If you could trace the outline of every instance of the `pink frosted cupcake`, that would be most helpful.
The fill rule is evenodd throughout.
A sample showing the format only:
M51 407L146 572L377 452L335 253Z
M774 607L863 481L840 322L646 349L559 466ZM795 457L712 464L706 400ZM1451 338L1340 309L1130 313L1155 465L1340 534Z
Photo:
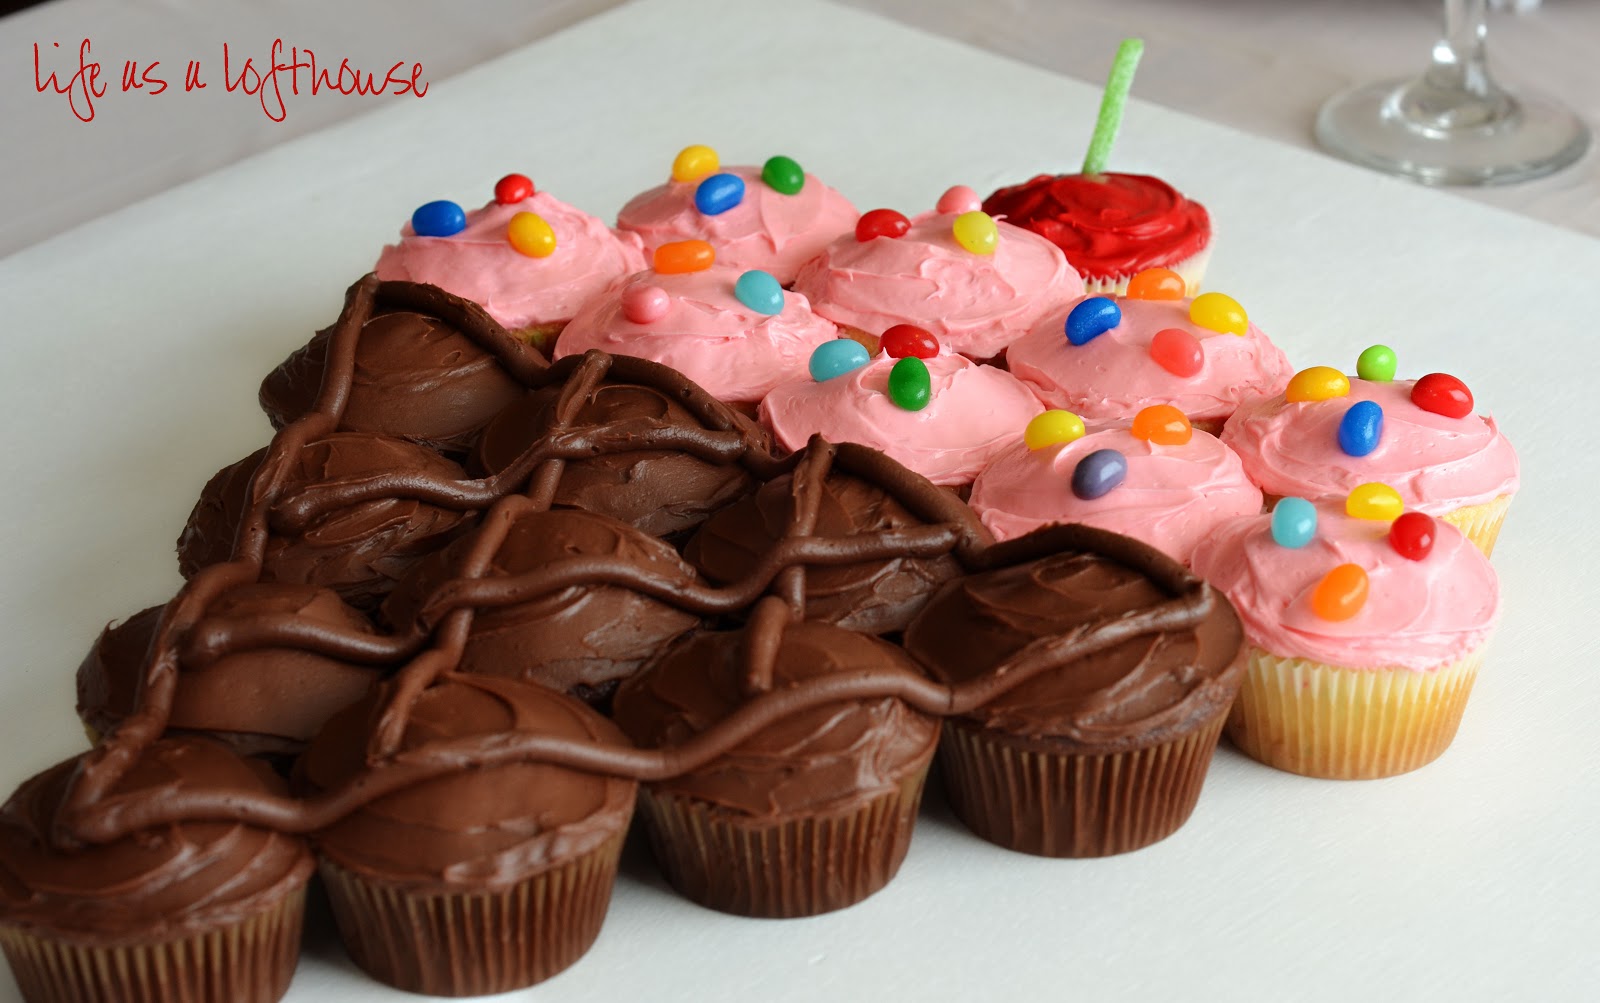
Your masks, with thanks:
M1185 564L1197 544L1224 521L1261 512L1262 494L1247 478L1238 455L1207 432L1192 429L1182 413L1166 404L1142 410L1130 427L1108 427L1084 433L1081 421L1067 412L1049 411L1030 424L1026 437L1007 448L976 478L969 503L998 540L1010 539L1051 523L1083 523L1142 540Z
M1492 417L1474 413L1472 396L1460 380L1440 373L1413 380L1394 381L1394 355L1382 345L1364 351L1359 370L1369 378L1350 378L1328 367L1315 367L1298 374L1285 392L1247 404L1230 420L1221 437L1242 455L1246 471L1268 496L1342 496L1364 483L1380 482L1396 489L1407 508L1429 513L1455 525L1487 555L1491 552L1519 481L1518 457Z
M817 432L832 442L851 442L877 449L938 485L967 485L1042 409L1031 393L1007 372L939 349L929 334L907 325L884 336L885 346L873 360L856 340L840 339L820 348L811 362L812 379L778 386L762 402L758 416L785 448L798 450Z
M402 229L400 242L384 248L374 268L379 279L428 283L482 305L497 322L521 338L544 348L586 302L647 265L639 237L615 232L599 220L539 190L523 175L509 175L497 184L494 201L469 213L453 202L437 201L420 206Z
M1128 297L1088 296L1052 311L1007 351L1008 368L1050 407L1071 411L1089 422L1127 421L1151 404L1171 404L1183 412L1196 427L1215 434L1243 400L1282 392L1292 372L1284 353L1261 332L1233 299L1213 292L1191 299L1182 294L1183 280L1169 270L1157 269L1135 275Z
M837 337L836 326L813 313L804 295L783 290L776 278L767 273L711 263L702 269L685 272L648 271L632 277L625 285L590 302L565 329L554 353L556 359L594 349L653 360L682 372L716 398L731 403L755 405L778 384L804 379L812 351Z
M680 152L673 166L672 179L631 199L618 214L618 229L637 235L651 253L664 244L700 238L714 245L720 263L743 270L760 269L772 274L784 285L792 283L801 266L836 238L854 228L860 214L846 198L804 170L787 156L773 156L761 167L745 166L721 167L716 151L704 146L691 146Z
M854 233L839 238L799 272L794 288L808 296L819 314L828 317L871 348L875 338L896 324L911 324L931 331L946 348L978 360L993 358L1044 318L1083 294L1083 283L1059 249L1042 237L983 214L973 190L960 185L944 194L936 210L909 220L891 210L875 210L863 216Z

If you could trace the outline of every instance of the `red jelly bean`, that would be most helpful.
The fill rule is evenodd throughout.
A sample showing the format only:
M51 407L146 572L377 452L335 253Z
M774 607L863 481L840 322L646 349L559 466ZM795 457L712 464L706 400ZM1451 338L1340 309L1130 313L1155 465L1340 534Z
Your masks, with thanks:
M1421 561L1430 553L1435 541L1436 527L1433 518L1424 513L1414 511L1405 513L1396 518L1391 525L1389 540L1394 550L1403 557L1415 561Z
M1412 389L1411 396L1412 402L1424 410L1454 418L1462 418L1472 413L1474 402L1473 396L1464 383L1456 377L1441 373L1432 373L1424 376L1417 380Z
M939 344L936 338L931 332L911 324L899 324L891 327L882 333L878 346L891 358L915 357L921 359L932 358L938 354Z
M856 228L856 239L860 242L866 242L877 237L900 238L909 230L910 222L906 216L892 209L873 209L862 215L858 221Z
M1156 363L1174 375L1185 378L1193 377L1201 371L1204 357L1200 341L1187 331L1179 328L1168 328L1157 332L1150 343L1149 354Z
M1165 268L1149 268L1136 273L1130 280L1125 298L1145 300L1175 300L1182 299L1186 292L1186 284L1183 278L1175 271Z
M505 176L496 183L494 191L496 203L504 205L519 202L532 196L535 192L534 184L531 179L524 175L513 173Z

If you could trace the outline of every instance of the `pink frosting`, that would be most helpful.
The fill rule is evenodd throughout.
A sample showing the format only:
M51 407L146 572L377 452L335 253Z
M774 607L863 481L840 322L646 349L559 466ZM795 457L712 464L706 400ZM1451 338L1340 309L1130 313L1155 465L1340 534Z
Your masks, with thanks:
M1519 466L1516 454L1491 417L1475 414L1457 419L1427 411L1410 402L1413 381L1375 382L1352 378L1349 396L1288 404L1282 394L1248 403L1226 425L1221 436L1242 455L1247 473L1266 493L1312 498L1329 495L1343 497L1360 484L1380 481L1398 490L1407 507L1442 515L1463 506L1482 504L1515 492L1519 484ZM1384 417L1378 447L1365 457L1349 456L1338 444L1337 431L1345 411L1357 401L1373 401L1381 407Z
M669 182L633 197L618 214L618 228L639 235L650 254L663 243L701 238L713 244L719 264L769 271L783 285L791 284L802 265L840 235L853 230L860 214L844 196L807 173L801 191L786 196L764 183L760 167L733 166L718 171L739 176L746 184L741 204L722 213L706 216L695 207L695 193L699 182Z
M761 402L760 419L787 449L800 449L815 432L835 442L854 442L877 449L939 485L969 484L994 456L1020 435L1030 419L1043 410L1030 392L1002 369L976 364L960 355L943 354L924 360L931 378L932 396L927 406L918 412L901 409L887 395L888 376L897 360L881 354L865 366L822 382L807 380L777 387Z
M417 237L409 221L403 226L399 244L385 246L374 268L379 279L429 283L481 304L501 325L514 330L567 321L589 300L647 265L638 236L616 233L599 220L541 191L522 201L506 205L492 203L468 213L466 229L450 237ZM542 217L556 235L556 249L544 258L526 256L513 248L506 238L507 224L518 212L532 212Z
M1270 653L1350 668L1402 668L1418 671L1438 670L1486 644L1499 612L1498 579L1486 558L1453 526L1437 520L1434 548L1418 562L1400 556L1388 542L1389 523L1346 517L1340 503L1318 503L1318 525L1315 539L1300 549L1281 547L1271 538L1270 514L1228 523L1200 543L1193 555L1193 569L1228 596L1240 615L1250 641ZM1310 597L1327 571L1347 562L1362 566L1369 578L1368 600L1351 619L1339 621L1324 620L1313 611Z
M993 358L1046 315L1059 310L1084 292L1083 282L1059 249L1043 238L1002 221L998 223L999 239L993 255L970 253L955 241L952 230L955 213L926 213L914 219L908 232L900 238L878 237L860 243L853 233L840 238L801 270L794 287L808 295L819 313L838 323L876 335L897 324L910 323L932 331L942 345L976 359Z
M1069 443L1031 450L1019 440L1003 452L977 477L969 502L998 540L1010 539L1052 522L1078 522L1141 539L1181 561L1187 561L1196 544L1222 522L1261 512L1262 494L1247 478L1238 456L1214 436L1196 429L1187 444L1161 445L1138 439L1123 427L1097 430ZM1125 481L1098 499L1082 500L1071 491L1072 474L1079 461L1094 450L1114 448L1128 459Z
M1173 404L1193 421L1221 422L1248 398L1282 392L1293 373L1285 354L1251 323L1245 336L1209 331L1188 320L1190 300L1141 300L1114 298L1123 315L1120 325L1077 347L1065 338L1064 322L1075 302L1052 312L1007 351L1008 368L1051 407L1069 410L1090 421L1130 420L1144 407L1156 404ZM1202 369L1193 377L1178 377L1152 359L1148 350L1156 332L1174 327L1192 334L1201 343Z
M767 316L738 301L733 288L743 269L717 264L703 271L677 274L639 273L619 287L587 304L562 332L553 355L557 359L595 348L611 353L646 358L677 369L721 401L755 404L778 384L807 379L810 354L819 345L838 336L834 324L814 314L804 296L786 291L783 312ZM650 285L666 292L666 312L648 324L630 321L623 308L630 289Z

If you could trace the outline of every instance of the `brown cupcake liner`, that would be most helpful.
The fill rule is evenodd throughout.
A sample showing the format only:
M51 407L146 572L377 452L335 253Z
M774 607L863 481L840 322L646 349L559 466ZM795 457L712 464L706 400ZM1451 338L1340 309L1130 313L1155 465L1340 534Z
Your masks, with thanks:
M342 941L355 963L378 981L406 991L434 996L474 996L507 992L541 982L574 964L595 942L608 909L626 826L597 847L573 860L502 889L473 892L418 891L402 885L362 878L325 857L318 860Z
M726 913L763 918L797 918L838 910L860 902L889 884L907 854L932 750L894 787L874 796L858 806L780 821L754 819L696 799L641 787L640 804L655 855L668 881L684 896L704 906Z
M1396 775L1422 767L1442 754L1454 738L1482 659L1482 649L1435 671L1421 672L1401 668L1353 669L1276 656L1250 646L1245 681L1227 723L1228 738L1245 754L1272 767L1307 776L1332 779L1371 779Z
M77 943L12 926L0 927L0 941L24 1000L30 1003L274 1003L286 994L298 960L304 911L305 888L303 884L277 902L241 920L185 936L150 942L100 946Z
M1440 517L1457 527L1486 557L1490 557L1508 511L1512 495L1503 495L1485 504L1461 507Z
M1224 710L1186 735L1163 743L1116 753L1098 754L1051 750L1049 739L1026 739L987 730L967 720L947 720L940 746L940 763L948 798L954 811L977 836L1008 849L1049 857L1099 857L1132 851L1159 841L1177 830L1192 814L1227 714Z

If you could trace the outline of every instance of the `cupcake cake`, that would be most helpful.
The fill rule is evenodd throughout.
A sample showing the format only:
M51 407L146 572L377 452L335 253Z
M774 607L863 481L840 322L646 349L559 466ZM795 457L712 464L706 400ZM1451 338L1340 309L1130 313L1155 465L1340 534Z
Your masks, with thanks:
M1365 483L1382 482L1397 490L1407 509L1434 515L1456 526L1487 555L1491 553L1519 481L1519 459L1492 416L1475 413L1472 394L1460 380L1447 374L1431 374L1415 380L1394 380L1394 354L1385 346L1374 346L1363 353L1359 376L1353 379L1330 367L1314 367L1296 375L1285 392L1244 404L1223 430L1222 439L1238 451L1252 480L1271 498L1343 496Z
M713 245L719 263L743 271L755 269L769 273L785 286L792 283L801 266L836 238L854 228L860 214L846 198L804 170L790 156L773 156L761 166L722 167L717 152L700 144L683 149L673 163L670 181L631 198L618 214L617 228L641 239L648 254L667 244L688 240L703 240Z
M1227 726L1230 738L1245 754L1279 769L1315 777L1357 779L1391 776L1421 767L1441 755L1455 735L1499 611L1498 581L1486 558L1452 525L1417 512L1399 514L1398 497L1389 489L1375 497L1365 492L1344 501L1283 498L1270 514L1228 523L1199 544L1192 561L1196 571L1229 596L1243 621L1248 642L1248 672Z
M994 357L1046 317L1082 294L1083 283L1058 249L1043 238L982 213L973 190L959 185L942 196L935 211L909 219L885 209L865 214L855 232L837 239L801 270L794 289L807 296L816 312L840 325L846 333L875 351L878 337L895 325L911 324L929 331L948 350L981 360Z
M969 503L998 541L1013 538L1052 523L1081 523L1135 538L1186 564L1194 547L1224 521L1261 512L1262 494L1246 476L1238 455L1211 434L1193 429L1182 413L1169 405L1154 405L1138 413L1129 427L1108 427L1085 432L1081 422L1067 412L1048 411L976 478Z

